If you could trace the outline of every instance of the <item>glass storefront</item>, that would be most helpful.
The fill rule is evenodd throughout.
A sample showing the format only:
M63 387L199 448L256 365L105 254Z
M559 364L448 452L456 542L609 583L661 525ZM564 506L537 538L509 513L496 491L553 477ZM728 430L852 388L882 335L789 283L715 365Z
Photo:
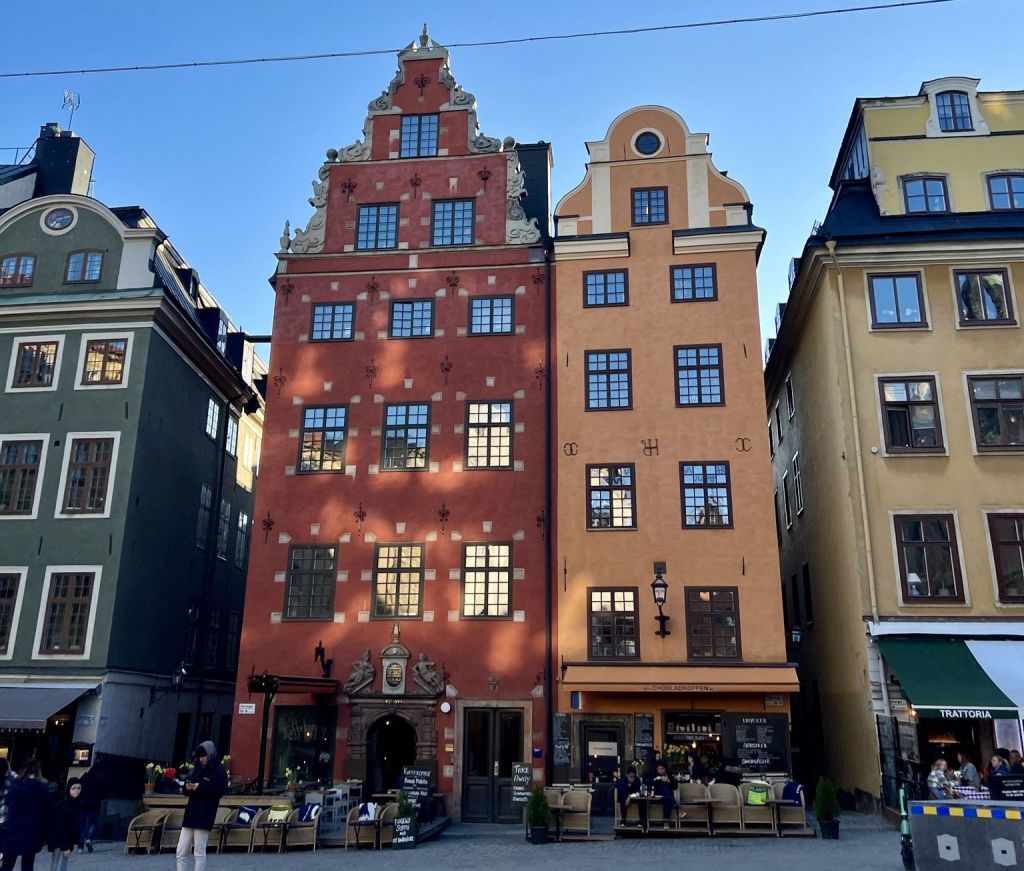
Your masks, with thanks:
M286 779L285 770L291 768L296 774L296 780L301 783L328 783L333 781L334 739L337 714L337 708L310 706L277 706L274 710L274 721L271 781L274 785L283 785Z

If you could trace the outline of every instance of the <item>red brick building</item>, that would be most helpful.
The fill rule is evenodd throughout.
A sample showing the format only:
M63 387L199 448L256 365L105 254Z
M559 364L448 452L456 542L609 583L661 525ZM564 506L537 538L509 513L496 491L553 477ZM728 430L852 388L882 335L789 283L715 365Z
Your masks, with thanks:
M387 89L369 104L362 142L328 153L310 202L316 210L306 229L281 236L262 468L246 601L238 671L279 677L268 717L266 776L282 784L286 766L308 781L360 776L370 792L390 787L406 763L433 765L439 791L450 793L452 814L465 820L519 820L510 803L512 763L532 760L541 778L548 717L546 523L549 514L546 454L549 146L483 136L477 126L475 98L453 81L446 50L425 35L398 54L399 70ZM242 677L238 684L232 769L242 775L257 776L264 698Z

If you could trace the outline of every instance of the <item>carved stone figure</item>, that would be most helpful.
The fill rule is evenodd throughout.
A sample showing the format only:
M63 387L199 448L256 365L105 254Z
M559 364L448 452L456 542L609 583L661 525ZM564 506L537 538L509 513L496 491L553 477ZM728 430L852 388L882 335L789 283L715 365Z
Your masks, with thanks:
M319 252L323 249L328 187L329 164L325 163L319 171L318 175L321 181L312 183L314 194L308 201L316 210L305 230L296 230L294 238L291 244L291 250L298 254Z
M374 680L376 672L375 668L371 661L371 650L366 649L362 657L352 663L352 670L344 686L345 692L351 694L366 686Z
M444 680L437 670L435 663L426 659L426 654L421 652L418 660L413 667L413 676L416 683L428 692L438 694L444 691Z
M280 238L280 252L284 253L289 251L291 245L290 230L290 224L289 220L285 220L283 233Z

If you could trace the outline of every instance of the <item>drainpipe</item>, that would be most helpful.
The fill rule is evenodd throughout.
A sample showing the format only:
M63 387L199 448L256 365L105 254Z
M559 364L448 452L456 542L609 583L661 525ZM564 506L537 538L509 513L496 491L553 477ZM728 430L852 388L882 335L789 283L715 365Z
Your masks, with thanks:
M554 366L552 358L552 308L553 302L551 288L553 243L549 240L545 246L545 357L547 369L545 406L545 515L547 519L545 525L545 677L544 685L545 695L545 731L546 735L545 758L545 783L551 783L553 779L553 691L552 684L554 677L552 620L553 616L552 596L553 592L552 582L553 534L554 521L552 499L552 464L554 455L552 451L552 381L554 377Z
M853 430L855 462L858 480L859 504L862 525L864 533L868 589L872 622L879 623L879 617L871 538L868 519L863 458L852 359L844 280L843 274L835 253L836 245L835 240L829 239L824 243L836 272L841 319L846 370L850 400L850 410Z

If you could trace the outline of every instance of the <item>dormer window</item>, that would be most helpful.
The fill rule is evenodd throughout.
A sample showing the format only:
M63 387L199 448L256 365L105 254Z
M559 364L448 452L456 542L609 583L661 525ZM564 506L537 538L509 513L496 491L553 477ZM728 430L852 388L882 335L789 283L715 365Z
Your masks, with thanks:
M24 286L31 285L33 281L35 260L35 256L31 254L13 254L0 257L0 286Z
M960 132L973 130L970 106L967 94L961 91L946 91L936 95L937 110L940 128L944 132Z
M995 210L1019 210L1024 209L1024 173L990 175L987 180L991 208Z
M70 254L67 263L65 283L97 282L100 280L103 260L103 253L99 251L78 251Z
M402 117L401 126L400 157L430 157L437 156L438 150L439 115L407 115Z
M946 212L950 211L945 179L941 176L921 176L902 179L902 183L905 203L907 213Z

